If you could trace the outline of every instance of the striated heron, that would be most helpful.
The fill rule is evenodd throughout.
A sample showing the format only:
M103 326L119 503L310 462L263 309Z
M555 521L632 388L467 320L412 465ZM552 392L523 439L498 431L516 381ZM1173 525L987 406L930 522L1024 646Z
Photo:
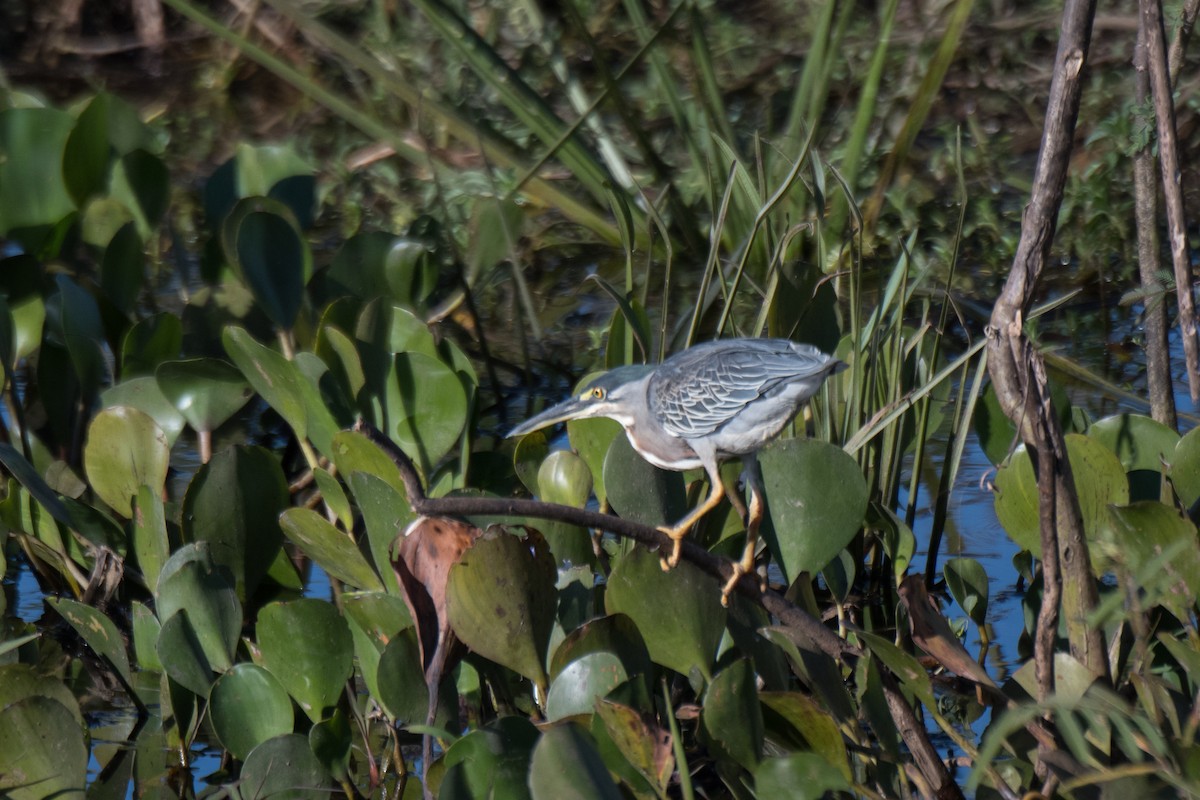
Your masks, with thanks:
M561 421L594 417L611 417L623 426L631 445L648 462L660 468L678 471L704 467L711 486L708 497L675 525L659 528L675 542L671 555L663 560L664 570L678 564L683 536L700 518L717 506L725 495L718 464L730 458L741 457L749 496L746 549L721 595L724 603L742 574L753 573L757 532L763 516L761 479L756 454L783 429L828 378L847 365L812 346L779 339L736 338L700 344L671 357L658 366L629 366L613 369L588 384L579 395L554 406L513 429L508 436L524 435Z

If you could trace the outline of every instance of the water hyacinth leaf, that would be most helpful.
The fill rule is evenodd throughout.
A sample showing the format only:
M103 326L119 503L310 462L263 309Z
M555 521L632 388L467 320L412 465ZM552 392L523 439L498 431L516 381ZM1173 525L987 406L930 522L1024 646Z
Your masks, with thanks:
M614 769L614 765L605 752L605 737L635 771L660 796L664 796L675 765L671 733L656 723L653 716L639 711L635 708L609 699L602 699L596 703L592 727L592 732L611 770L623 774L621 768ZM622 774L622 779L636 784ZM601 734L597 727L604 729Z
M508 800L519 800L530 797L528 782L530 760L539 736L538 729L526 717L506 716L497 719L457 740L446 752L444 759L448 774L451 770L458 771L459 785L464 791L456 797L471 798L488 796Z
M291 800L328 800L332 783L331 777L312 750L307 737L292 732L269 739L253 749L246 758L240 774L239 793L243 800L265 800L272 797L285 797Z
M878 531L883 541L885 551L893 566L893 573L898 582L907 573L909 565L916 549L916 540L911 528L892 511L876 502L871 502L868 507L866 526L868 530Z
M622 796L597 750L595 742L585 730L573 723L563 723L545 730L534 748L529 767L529 785L533 800L563 800L568 797L582 800L619 800Z
M753 667L749 659L739 659L722 670L715 676L705 692L701 720L708 737L717 744L724 755L749 770L753 770L761 759L764 737L764 728L761 707L758 700Z
M993 386L989 381L977 403L973 420L974 427L982 448L993 465L999 466L1013 453L1020 442L1016 435L1016 429L1001 407ZM1075 429L1072 420L1072 407L1063 387L1055 382L1050 382L1050 390L1052 406L1056 411L1064 431L1071 431Z
M589 467L593 481L593 490L599 503L603 505L607 500L607 494L604 478L604 463L614 440L625 435L619 422L605 418L590 418L592 419L570 420L565 424L571 446Z
M570 632L555 650L551 659L550 676L553 680L569 664L591 653L610 652L617 656L625 672L630 676L649 676L652 669L651 658L641 634L631 617L621 614L614 614L589 621Z
M759 695L764 711L764 720L777 720L780 724L789 728L788 738L798 735L802 741L798 743L838 771L846 781L852 780L853 776L844 739L837 721L812 698L799 692L764 692ZM766 726L772 738L782 734L776 726L768 722Z
M760 456L767 509L772 526L764 526L763 536L780 566L789 584L802 572L819 572L855 537L862 525L868 502L868 490L860 468L853 458L838 447L822 441L806 439L790 439L777 442L763 451Z
M312 270L312 255L298 224L291 212L283 203L263 197L249 197L237 203L222 225L222 244L227 258L234 267L239 279L250 289L257 303L272 322L281 330L291 330L304 300L304 290Z
M46 601L76 632L93 650L112 665L128 685L131 678L131 672L125 642L116 626L109 617L97 609L68 598L47 597Z
M521 538L504 530L491 529L476 541L449 570L446 592L447 610L451 627L462 642L482 656L509 668L545 688L548 682L544 667L547 648L554 620L557 570L544 540L534 530Z
M332 577L357 589L382 590L383 586L375 571L363 557L355 543L344 533L336 528L322 516L307 508L296 507L285 510L280 518L280 525L285 535Z
M971 558L954 558L947 561L942 569L947 585L953 598L977 626L985 625L989 594L989 586L986 572L979 562Z
M590 497L592 489L592 478L589 469L580 457L568 451L560 450L552 453L543 461L538 473L539 496L542 501L583 508ZM538 522L538 527L545 537L559 564L590 564L594 562L594 551L590 537L585 529L559 522L546 520Z
M163 433L168 448L172 447L185 427L185 419L175 406L162 392L154 376L140 376L127 379L103 391L100 396L100 405L104 408L124 406L136 409L151 417Z
M546 718L550 723L571 716L586 716L592 713L598 700L603 698L629 677L620 658L612 652L598 651L583 656L567 664L551 682L546 702Z
M309 732L309 740L310 748L324 768L332 775L335 781L343 781L347 778L352 742L350 725L345 713L339 706L330 717L313 725Z
M1117 567L1135 576L1136 584L1152 596L1158 591L1160 603L1181 619L1186 619L1200 594L1200 546L1195 525L1172 508L1156 501L1140 501L1127 506L1109 506L1109 524L1102 528L1095 558L1097 570Z
M49 108L8 108L0 113L0 153L20 153L20 158L10 157L0 158L0 184L6 188L0 195L0 232L8 233L17 229L49 228L74 211L75 206L63 177L62 158L66 143L76 122L69 113Z
M22 454L6 442L0 442L0 463L20 484L50 515L54 520L66 526L71 526L71 516L60 498ZM22 524L13 528L21 528L34 527Z
M378 666L382 654L391 641L404 630L412 627L413 623L407 607L400 597L382 592L352 592L343 595L343 608L353 639L355 656L361 675L370 695L377 698L381 696L378 680Z
M659 555L638 546L620 558L610 575L605 596L606 612L611 615L623 614L632 619L646 644L653 661L689 677L694 669L707 680L711 680L713 664L724 629L727 612L720 602L720 593L717 581L686 560L670 571L661 570Z
M1065 440L1079 498L1085 533L1090 542L1095 538L1100 526L1106 522L1108 505L1126 505L1129 501L1129 486L1124 468L1111 450L1095 440L1079 434L1066 434ZM997 470L995 482L995 511L1007 534L1020 546L1040 559L1041 549L1038 504L1039 494L1032 464L1027 451L1021 446L1008 462Z
M207 662L217 671L224 671L232 665L234 653L242 626L242 606L235 591L230 569L216 560L215 551L206 543L189 544L175 552L163 567L158 586L157 611L165 627L178 612L186 611L188 627L192 630ZM160 658L162 653L160 638Z
M237 446L219 452L198 470L188 487L183 503L182 525L184 541L209 543L213 558L228 568L233 575L239 598L244 601L251 597L282 547L283 538L278 519L280 512L291 504L285 476L275 454L264 448Z
M851 791L852 787L849 778L841 773L834 764L827 763L819 754L801 752L765 759L754 772L756 794L761 797L786 797L798 800L819 800L835 792Z
M349 530L353 528L354 521L353 510L341 484L334 475L324 468L317 468L312 472L322 499L327 507L332 511L337 521L341 523L345 529Z
M418 643L416 629L409 627L401 631L389 641L380 655L374 681L379 689L376 698L389 718L401 726L425 723L429 701L429 694L422 665L420 647Z
M891 640L875 634L862 631L858 631L867 648L900 680L903 685L928 707L935 708L936 702L933 695L931 682L928 674L915 657L897 647Z
M1169 460L1169 475L1176 493L1184 508L1191 509L1200 498L1200 428L1194 428L1181 438Z
M355 473L361 473L381 480L394 490L401 498L405 497L405 489L398 467L384 451L364 434L356 431L339 431L332 439L333 446L330 455L340 475L351 476ZM364 499L356 496L360 504Z
M57 299L63 338L75 376L85 397L90 398L95 394L108 372L107 362L103 354L104 332L99 308L94 297L64 274L56 276L58 295L50 301Z
M213 729L223 747L239 760L244 761L255 747L271 738L292 732L294 725L293 707L288 694L273 675L265 669L253 663L240 663L214 681L209 693L209 714Z
M182 322L177 315L167 312L162 312L137 321L126 333L121 344L120 362L122 377L126 379L137 376L152 376L160 363L178 357L182 348L183 332Z
M418 353L433 358L437 357L437 346L429 326L410 310L400 305L377 299L364 306L357 321L354 333L355 337L363 346L363 364L369 383L376 394L382 395L384 387L383 380L392 356L401 353Z
M57 700L43 695L33 695L16 701L0 710L0 794L12 800L41 800L50 796L60 800L82 800L85 796L88 749L84 731L70 709Z
M13 663L0 666L0 709L5 708L25 698L37 696L55 700L63 705L69 712L75 724L82 730L85 724L77 699L68 686L61 680L55 676L43 674L31 665L20 663Z
M352 674L353 644L348 625L331 603L305 597L296 601L271 603L260 610L256 630L263 665L275 676L311 720L317 722L326 717L337 702L345 683ZM311 647L312 640L322 642L321 647ZM297 631L304 631L304 636L298 636Z
M135 225L129 222L119 230L105 248L100 271L100 286L108 300L125 315L132 313L137 303L144 279L145 263L142 240Z
M133 651L136 663L141 670L163 671L163 667L157 653L157 642L161 627L158 619L146 605L137 601L132 601L132 637Z
M153 419L139 410L124 405L102 410L91 420L84 452L84 466L89 482L99 497L121 516L128 518L132 516L132 501L143 485L160 492L164 485L169 467L170 451L166 436Z
M536 431L518 439L513 452L513 461L515 473L525 487L531 494L536 495L540 494L539 473L542 464L549 454L549 444L543 431Z
M156 651L166 677L173 683L193 695L202 697L207 695L214 678L214 668L207 658L188 617L187 609L176 612L161 625L156 645Z
M245 405L253 395L251 388L239 370L227 362L211 357L162 362L155 371L155 377L161 390L195 431L211 433Z
M604 461L602 471L608 502L621 517L654 526L675 523L689 512L682 473L659 469L646 462L632 447L624 435L613 439Z
M419 353L400 353L394 359L394 381L388 383L395 388L394 402L389 402L386 423L397 444L422 467L427 476L433 467L457 442L467 422L468 408L467 396L459 376L438 360Z
M1088 437L1103 444L1116 454L1126 472L1142 470L1157 472L1162 472L1164 463L1170 460L1181 437L1177 432L1152 418L1137 414L1123 413L1105 418L1093 423L1086 433Z
M110 188L111 195L130 211L134 218L139 234L144 238L151 236L166 210L169 201L170 187L168 170L162 159L144 149L136 149L125 154L114 163Z
M0 293L4 294L12 317L14 339L13 358L9 363L10 370L16 361L28 356L37 350L41 343L46 314L43 283L43 272L41 263L28 253L0 259ZM0 229L2 225L4 198L8 196L7 192L0 192ZM3 176L4 165L0 163L0 176ZM0 121L0 136L3 136L2 123ZM0 112L1 120L5 112ZM0 177L0 186L4 182Z
M515 201L489 196L476 198L472 208L466 257L469 281L473 281L501 262L512 258L514 246L521 237L522 224L525 218L525 210Z
M328 279L358 297L368 298L383 297L402 305L410 306L419 305L436 284L436 264L429 258L430 248L425 242L384 232L370 232L352 237L345 242L335 256L329 270Z
M391 561L391 550L398 537L416 517L402 494L384 480L366 472L356 471L349 474L348 480L364 519L370 552L387 592L400 595L400 587L394 572L386 567Z
M63 150L61 170L67 188L76 205L82 207L91 196L103 192L107 186L112 156L112 147L108 134L109 110L118 101L111 95L102 93L95 96L81 112Z

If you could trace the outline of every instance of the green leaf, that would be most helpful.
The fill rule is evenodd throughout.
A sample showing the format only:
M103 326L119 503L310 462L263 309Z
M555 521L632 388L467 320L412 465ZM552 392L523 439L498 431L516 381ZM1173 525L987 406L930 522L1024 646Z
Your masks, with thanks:
M385 648L404 630L413 627L413 621L406 605L400 597L382 592L351 592L343 595L343 608L352 636L357 664L361 675L370 695L379 699L378 665Z
M824 761L819 754L801 752L764 760L755 771L755 783L756 795L760 797L786 797L798 800L817 800L830 796L831 792L847 792L853 790L849 780L835 766Z
M764 527L763 536L790 584L802 572L818 573L851 541L861 528L867 508L868 492L861 470L853 458L834 445L812 439L791 439L777 442L760 453L767 509L772 525Z
M543 431L536 431L520 438L517 442L513 452L513 463L515 472L528 491L535 495L540 494L539 473L542 464L550 453L548 441Z
M449 797L447 782L443 782L441 800L468 800L481 797L492 797L498 800L523 800L530 797L528 782L530 760L539 736L537 728L526 717L506 716L497 719L457 740L446 752L444 760L449 778L451 770L457 773L455 783L461 791Z
M1200 498L1200 428L1194 428L1179 440L1173 453L1169 458L1169 475L1180 501L1185 508L1192 508Z
M619 516L653 526L672 524L683 518L688 511L682 473L663 470L649 464L636 453L625 436L614 437L605 458L602 473L609 503Z
M154 377L150 376L141 376L127 379L103 391L100 396L100 404L103 408L128 407L138 410L152 418L164 435L168 448L172 448L185 426L185 419L163 393Z
M110 190L113 197L121 202L132 214L136 222L138 232L144 238L150 237L164 214L169 201L170 189L168 168L159 157L139 148L124 155L114 164Z
M110 662L127 683L131 680L131 672L125 643L115 624L102 612L92 607L68 598L47 597L46 601L58 613L95 652Z
M504 530L491 529L487 532L450 568L447 589L447 604L450 623L456 635L475 652L528 678L539 686L546 688L545 658L555 613L555 587L557 571L544 540L533 530L523 539Z
M61 703L69 712L76 725L81 729L86 725L78 703L69 686L56 677L44 674L31 665L20 663L13 663L0 666L0 710L26 698L35 696L44 697Z
M199 469L189 485L183 501L182 527L184 540L191 542L209 542L214 560L228 568L233 575L239 598L245 601L252 596L281 549L283 539L278 520L279 513L291 504L287 483L275 454L261 447L236 446L219 452Z
M8 363L10 370L14 365L16 360L29 356L41 346L46 313L45 290L43 284L43 271L40 261L29 255L23 254L0 260L0 292L5 295L12 316L14 337L14 361ZM3 213L2 208L7 192L0 192L0 217ZM4 164L0 163L0 185L3 185Z
M625 672L631 676L651 676L652 662L645 643L633 620L622 613L588 621L569 633L555 650L551 659L550 676L552 680L571 663L592 653L609 652L617 656Z
M292 732L294 725L293 707L288 694L272 674L261 667L251 663L240 663L214 681L209 694L209 712L211 723L219 741L235 758L244 762L254 748L271 738Z
M63 178L62 154L76 121L68 113L48 108L10 108L0 111L0 185L5 188L0 194L0 232L8 233L16 229L53 226L73 211L75 206Z
M131 327L122 340L120 361L122 377L126 379L138 376L152 376L161 362L179 357L183 339L183 326L178 316L168 312L163 312L140 320Z
M1146 416L1122 412L1093 423L1086 433L1088 437L1103 444L1117 455L1126 472L1141 470L1161 472L1165 464L1172 456L1181 437L1174 430Z
M174 553L164 566L159 579L156 609L165 629L177 613L186 611L188 627L192 630L208 664L217 671L224 671L232 665L235 650L242 626L242 606L236 594L229 569L218 561L209 543L197 543L184 546ZM160 636L159 655L163 658L163 643ZM196 693L203 695L207 690Z
M0 794L12 800L40 800L51 797L61 800L83 800L88 760L88 749L84 731L73 712L56 699L40 695L33 695L17 701L0 710Z
M1108 505L1126 505L1129 501L1129 487L1125 471L1112 451L1099 442L1078 434L1066 434L1065 440L1082 512L1085 534L1090 542L1094 540L1100 527L1106 520ZM1021 446L1008 462L997 470L995 505L997 515L1006 532L1017 544L1041 558L1040 526L1038 512L1039 493L1032 464L1025 448Z
M981 627L985 624L988 605L989 591L988 577L982 565L973 558L954 558L948 560L943 567L943 573L948 587L952 596L976 625Z
M739 659L719 672L713 679L704 696L701 720L708 737L718 745L719 751L747 769L754 770L762 756L764 733L762 711L758 700L753 667L749 659Z
M389 396L384 426L401 448L421 466L426 475L431 474L433 467L457 442L467 422L468 404L466 392L458 375L438 360L419 353L402 353L395 356L393 366L394 379L389 379Z
M838 722L812 698L798 692L762 692L758 696L766 710L763 717L776 717L802 739L803 745L842 776L845 781L851 781L853 776L845 742ZM768 725L769 737L778 741L774 726Z
M336 528L323 517L310 509L296 507L284 511L280 518L280 525L285 535L332 577L355 588L369 590L382 590L383 586L374 569L366 562L355 543L344 533Z
M577 715L591 715L598 700L603 698L629 677L620 658L612 652L598 651L584 655L566 665L551 682L546 701L546 719L550 722Z
M255 747L246 758L240 774L239 793L242 800L257 800L269 798L287 798L291 800L329 800L332 783L330 775L312 751L307 737L294 733L274 737Z
M936 708L931 681L928 674L915 657L897 647L892 641L876 634L863 631L857 633L863 640L864 645L901 681L902 685L915 695L920 701L930 708Z
M1187 619L1200 595L1200 542L1195 525L1172 508L1156 501L1140 501L1127 506L1110 506L1108 510L1110 523L1102 528L1093 558L1098 571L1119 567L1133 576L1135 584L1182 620Z
M62 334L71 365L85 398L92 398L108 373L108 366L102 350L104 343L104 332L99 309L94 297L65 275L61 274L56 277L60 307Z
M383 479L362 471L349 472L349 482L363 516L371 555L386 588L391 593L399 595L400 589L395 573L390 567L390 554L393 545L407 527L416 517L404 496Z
M144 604L137 601L132 601L132 636L133 650L138 667L143 670L162 672L163 667L157 653L157 643L161 628L159 621L152 611Z
M123 517L128 518L133 514L132 501L143 485L161 493L169 469L170 451L165 434L150 416L132 407L118 406L102 410L91 420L84 452L84 467L90 484L100 498Z
M276 326L283 330L292 330L304 299L304 289L312 269L312 256L298 224L289 212L280 214L282 204L256 197L241 200L231 213L223 229L226 251L240 278L252 292L258 305Z
M425 724L429 702L429 696L415 628L408 627L399 632L389 641L379 657L375 680L378 687L376 698L390 719L401 726Z
M267 605L259 613L256 630L263 665L275 676L314 723L326 718L336 704L346 682L352 674L353 646L350 632L345 621L331 603L307 598L289 602L278 602ZM320 647L313 647L311 642L321 642Z
M351 730L346 714L341 707L337 707L332 716L313 725L309 732L310 748L325 769L338 781L346 780L349 767L352 741Z
M100 284L105 296L124 314L131 315L136 306L145 276L145 259L142 240L135 225L131 223L122 227L108 244L101 263Z
M538 473L539 494L542 501L567 505L583 509L591 495L592 479L589 468L580 457L568 451L557 451L550 454L542 463ZM590 564L594 562L594 551L590 535L586 529L554 521L538 521L539 529L545 537L559 564Z
M529 785L533 800L619 800L622 796L609 774L596 748L595 742L587 732L574 723L563 723L545 730L534 749L529 768Z
M727 611L720 603L720 588L715 580L687 561L682 561L675 569L663 572L657 555L639 546L621 557L610 574L605 599L607 614L625 614L633 620L646 644L653 661L689 677L695 672L711 681L713 664L724 629Z
M161 390L194 430L201 432L210 432L215 430L246 404L254 393L238 369L224 361L212 357L162 362L155 371L155 378Z
M626 705L605 699L596 703L596 712L592 724L592 731L610 769L619 774L626 783L636 787L637 780L630 777L620 764L606 753L605 736L622 758L660 796L665 796L675 764L671 734L656 724L653 716Z
M618 438L624 438L624 433L620 423L605 417L567 421L566 425L569 441L572 447L589 467L593 482L593 490L600 505L607 501L607 492L604 480L604 463L613 442ZM532 437L526 436L523 440L527 441Z

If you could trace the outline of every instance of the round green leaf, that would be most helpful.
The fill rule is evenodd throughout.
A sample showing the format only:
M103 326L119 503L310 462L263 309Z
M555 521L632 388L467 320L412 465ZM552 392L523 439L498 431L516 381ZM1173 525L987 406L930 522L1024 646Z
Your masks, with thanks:
M528 778L531 755L539 736L538 730L527 718L518 716L505 716L467 734L454 743L446 752L444 759L448 776L451 771L457 771L457 783L463 792L455 796L464 798L493 797L499 800L522 800L529 797ZM444 781L442 797L446 797Z
M790 584L802 572L820 572L854 537L861 528L867 507L868 491L861 470L853 458L834 445L812 439L790 439L778 442L764 450L759 457L761 465L768 513L772 524L764 527L763 536Z
M102 612L92 607L68 598L47 597L46 602L59 613L94 651L108 660L128 683L131 679L131 672L125 642L115 624Z
M622 613L588 621L570 632L555 650L551 659L550 678L554 679L567 665L589 654L599 652L610 652L617 655L626 673L631 676L649 676L652 668L651 659L645 643L633 620Z
M9 363L10 369L17 359L23 358L33 353L41 345L46 313L41 263L31 255L22 254L0 260L0 292L5 294L12 317L14 336L14 362ZM9 192L0 192L0 229L3 228L3 203ZM0 163L0 185L4 185L3 176L5 165ZM0 138L4 135L0 121ZM0 151L4 147L0 141ZM5 112L0 112L1 119Z
M76 724L81 730L85 723L74 694L60 679L37 671L32 665L19 663L0 665L0 709L4 709L20 700L30 697L39 696L58 701L69 711Z
M211 358L197 358L178 361L160 363L154 375L161 390L194 430L201 432L212 432L246 404L254 394L240 371L226 362Z
M543 431L536 431L520 438L517 442L513 452L513 461L515 472L530 493L536 495L540 493L539 478L539 473L541 466L549 454L549 444Z
M331 777L311 749L308 738L298 734L285 734L268 740L254 748L246 758L240 774L239 793L243 800L265 800L272 797L293 800L328 800L332 784Z
M292 732L294 725L293 707L288 694L271 673L253 663L240 663L217 679L209 692L209 714L213 729L222 745L237 759L244 761L254 748L271 738Z
M942 570L948 587L952 596L977 626L985 625L989 594L989 586L986 572L979 562L971 558L954 558L947 561Z
M1111 450L1099 442L1079 434L1067 434L1065 440L1081 508L1086 536L1091 542L1095 537L1100 525L1107 521L1107 505L1126 505L1129 501L1129 487L1124 468ZM1025 448L1021 446L1008 462L997 470L995 505L997 516L1008 534L1017 544L1040 558L1040 526L1038 514L1039 495L1032 464Z
M176 613L162 624L156 643L156 652L158 660L170 681L194 695L202 697L207 695L214 678L214 669L207 657L188 618L188 612L183 610Z
M61 800L83 800L88 757L88 750L83 730L71 710L56 699L41 695L33 695L17 701L0 710L0 795L13 800L40 800L51 797Z
M593 490L599 503L604 504L608 498L604 480L604 463L613 442L624 435L620 423L606 418L592 418L567 421L566 426L571 446L589 467L593 481ZM590 379L585 376L584 381Z
M1191 508L1200 498L1200 428L1194 428L1179 440L1170 459L1169 473L1177 495L1185 508Z
M1179 434L1165 425L1143 415L1124 413L1111 416L1093 423L1086 433L1088 437L1103 444L1116 454L1126 472L1141 470L1161 472L1173 454L1180 439Z
M278 602L267 605L259 613L256 630L263 665L277 678L313 722L324 719L335 704L352 672L353 645L350 632L345 621L332 604L319 600L306 598L289 602Z
M375 680L378 687L377 699L388 716L400 725L424 724L427 716L429 697L415 628L409 627L396 634L388 643L379 657Z
M99 497L121 516L128 518L132 516L132 500L144 484L160 492L166 480L170 454L166 436L150 416L131 407L118 406L102 410L92 419L84 452L84 466L89 482Z
M556 566L542 537L532 530L523 539L502 529L487 531L450 569L446 593L450 624L458 638L480 655L515 671L544 688L547 683L544 663L556 608Z
M550 728L543 733L533 751L529 771L529 785L533 800L619 800L622 796L610 775L596 748L595 742L587 732L573 723L565 723Z
M236 446L219 452L196 473L188 487L183 503L182 525L184 540L209 542L214 560L227 567L233 575L239 598L244 601L250 598L280 552L283 538L278 519L280 512L291 504L285 476L275 454L261 447Z
M162 392L153 376L140 376L127 379L103 391L100 396L100 405L105 408L124 406L136 409L150 416L163 432L168 448L172 447L185 426L185 420L173 404Z
M775 715L780 722L785 723L790 730L784 734L791 738L794 734L798 734L804 746L838 772L847 782L853 779L845 743L839 724L831 714L809 696L798 692L762 692L759 696L763 706ZM777 738L777 731L773 729L769 737Z
M628 676L620 658L612 652L599 651L587 654L565 666L551 683L546 702L546 719L551 722L575 715L590 715L593 711L597 700L603 698L620 684L627 680Z
M384 650L401 631L412 627L413 623L407 607L402 599L398 596L381 592L351 592L343 595L343 608L353 638L356 660L360 674L371 696L380 697L377 668Z
M347 777L352 743L350 726L346 714L339 706L330 717L313 725L309 732L310 748L327 771L338 781L344 781Z
M208 665L219 672L231 667L242 624L242 606L235 591L230 570L218 562L208 542L186 545L171 556L163 567L158 583L157 612L165 627L177 613L186 612L186 627L192 631ZM160 635L159 653L162 658L164 644Z
M580 457L569 451L557 451L550 454L543 462L538 473L539 495L544 502L563 504L583 509L590 497L592 489L592 478L588 466Z
M383 586L376 572L366 561L353 541L316 512L302 507L287 509L280 517L280 525L286 536L300 547L302 551L316 562L332 577L358 589L382 590Z
M721 671L714 677L705 694L701 718L702 723L708 736L725 755L747 769L753 770L761 760L764 737L763 716L756 689L754 669L749 659L739 659Z
M389 386L394 386L394 395L389 398L386 423L400 447L420 464L428 475L432 468L456 443L467 422L467 395L457 374L438 360L419 353L400 353L394 359L394 381L389 381Z
M121 375L126 379L137 376L152 376L161 362L178 357L182 346L183 330L179 317L169 312L163 312L140 320L129 329L121 342Z
M0 232L6 233L15 229L53 226L72 212L75 206L64 181L62 158L65 146L75 124L74 118L68 113L49 108L8 108L0 113L0 152L21 156L0 158L0 185L5 188L0 194Z
M687 561L682 561L676 568L665 572L661 569L659 556L639 546L625 554L616 564L609 578L605 601L608 615L625 614L636 624L654 662L691 677L694 672L710 680L713 664L724 629L727 611L720 603L720 588L715 580Z
M622 517L653 526L672 524L683 518L689 512L682 474L657 468L642 459L630 445L626 436L619 436L614 438L605 457L602 472L608 500L613 509Z
M755 771L755 783L756 795L760 797L785 797L797 800L819 800L835 792L851 791L849 780L833 765L827 762L817 753L800 752L764 760Z
M375 475L360 471L348 473L348 480L364 519L370 552L374 563L381 566L379 573L387 590L399 594L400 590L394 570L389 567L392 546L415 516L404 495L383 479Z
M282 203L252 197L240 201L229 216L223 230L227 252L241 279L252 292L258 304L276 326L288 331L293 327L303 300L307 274L312 274L311 253L298 225L290 213L281 213Z

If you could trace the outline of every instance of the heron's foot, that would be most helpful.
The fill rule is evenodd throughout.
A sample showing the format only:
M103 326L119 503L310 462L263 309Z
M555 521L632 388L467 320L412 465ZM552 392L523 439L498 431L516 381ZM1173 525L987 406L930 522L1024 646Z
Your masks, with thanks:
M671 539L673 543L673 547L670 556L666 557L660 559L660 564L663 571L669 571L678 565L681 555L682 545L682 541L687 532L687 528L677 528L659 527L658 530L663 533Z
M729 598L744 575L756 575L755 568L754 549L752 544L746 551L740 561L733 564L733 573L726 583L722 590L721 601L724 608L729 606ZM759 592L764 594L767 590L767 579L763 576L758 576Z

